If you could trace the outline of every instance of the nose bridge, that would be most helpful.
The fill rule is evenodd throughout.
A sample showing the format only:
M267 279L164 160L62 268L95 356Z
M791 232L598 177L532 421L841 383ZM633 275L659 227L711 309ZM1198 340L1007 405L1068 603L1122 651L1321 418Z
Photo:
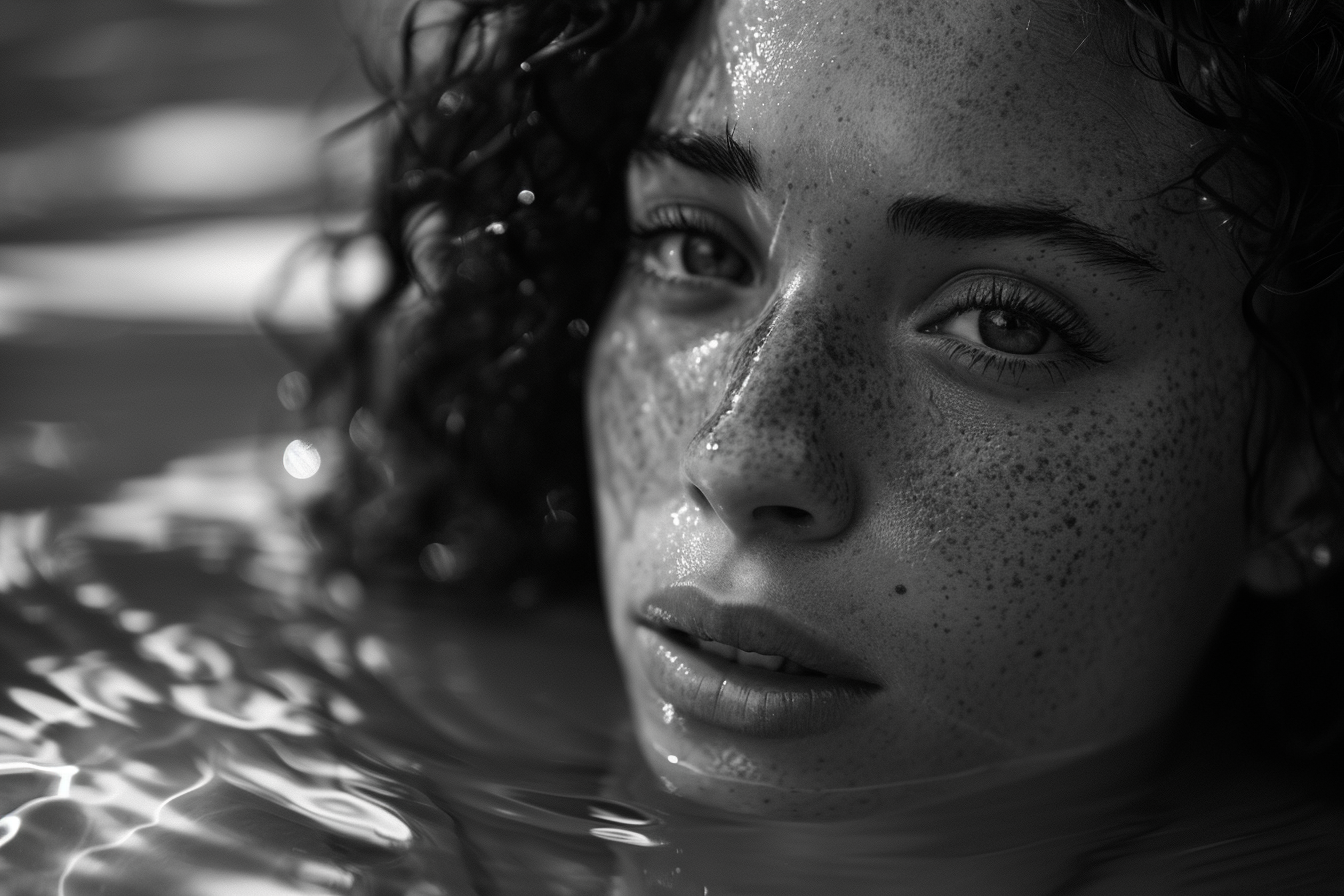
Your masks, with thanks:
M701 434L706 437L727 429L747 426L778 430L788 429L797 424L796 418L818 412L826 388L825 365L826 324L816 309L793 307L781 299L773 304L734 351L725 379L725 388L718 406L702 427Z
M843 452L832 433L829 409L841 397L835 394L839 354L830 343L836 336L836 321L828 318L825 304L779 297L736 348L726 372L722 397L686 449L682 472L692 496L739 535L771 532L793 538L823 538L837 533L848 524L853 504L852 487Z

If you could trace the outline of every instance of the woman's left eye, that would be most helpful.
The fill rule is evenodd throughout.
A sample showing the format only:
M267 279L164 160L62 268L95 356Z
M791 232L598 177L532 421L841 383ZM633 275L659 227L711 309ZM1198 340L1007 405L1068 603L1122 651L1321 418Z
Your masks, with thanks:
M941 316L919 330L926 334L947 337L952 357L974 371L994 374L1001 380L1006 372L1020 376L1035 367L1045 368L1052 378L1069 366L1103 363L1108 359L1098 348L1099 338L1079 314L1063 301L1026 281L986 271L958 279L940 292Z
M944 319L928 331L957 337L1009 355L1033 355L1064 350L1068 348L1062 337L1047 324L1029 314L1005 308L971 308Z

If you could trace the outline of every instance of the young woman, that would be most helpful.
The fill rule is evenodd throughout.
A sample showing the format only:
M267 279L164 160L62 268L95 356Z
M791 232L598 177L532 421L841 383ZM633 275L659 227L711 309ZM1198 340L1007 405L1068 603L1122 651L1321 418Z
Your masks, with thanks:
M1341 727L1340 610L1332 569L1340 553L1341 152L1344 148L1344 14L1332 3L1289 2L789 3L724 0L702 4L607 2L422 8L408 20L403 80L390 85L399 123L377 214L397 274L380 303L351 319L328 378L342 384L355 441L346 484L326 505L334 554L368 571L430 577L455 599L552 599L602 588L641 753L662 790L733 813L810 820L886 812L908 837L963 832L966 850L1011 855L1024 817L1038 845L1023 893L1084 886L1091 873L1066 838L1139 782L1209 776L1208 793L1252 779L1253 756L1303 756L1307 795L1264 799L1300 808L1328 798ZM1219 842L1267 843L1250 796L1234 812L1193 795L1142 831L1182 818L1167 858ZM1290 843L1312 843L1335 822L1315 817L1274 829ZM1295 865L1278 856L1274 868L1315 868L1314 893L1340 884L1319 856Z

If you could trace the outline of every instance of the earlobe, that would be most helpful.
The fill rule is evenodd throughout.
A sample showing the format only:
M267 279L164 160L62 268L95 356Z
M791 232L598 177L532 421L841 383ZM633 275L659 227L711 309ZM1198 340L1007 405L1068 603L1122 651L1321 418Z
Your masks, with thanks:
M1335 560L1336 551L1332 549L1330 536L1333 532L1322 533L1320 524L1307 524L1291 532L1270 539L1252 549L1246 559L1243 575L1244 582L1251 591L1265 597L1285 597L1301 592L1325 575Z
M1283 597L1299 593L1319 581L1344 554L1341 526L1337 516L1330 474L1309 435L1304 434L1279 445L1266 457L1261 484L1260 514L1251 521L1254 537L1244 565L1243 581L1251 591L1266 597Z

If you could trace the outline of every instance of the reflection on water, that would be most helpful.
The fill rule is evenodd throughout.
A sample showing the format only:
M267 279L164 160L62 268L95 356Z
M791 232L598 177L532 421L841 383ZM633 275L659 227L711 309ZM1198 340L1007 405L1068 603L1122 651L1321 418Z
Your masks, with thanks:
M510 892L600 892L608 879L605 843L646 844L650 816L599 795L618 696L612 669L584 661L584 653L602 655L604 638L597 616L534 620L522 626L376 602L348 575L315 584L306 572L309 546L285 509L287 499L270 473L278 444L259 454L242 449L179 463L164 476L127 483L113 500L74 515L41 511L0 516L0 632L4 694L0 701L0 870L6 893L488 893L511 878ZM561 706L541 666L584 665ZM424 631L427 618L438 628L430 637L405 635ZM515 688L530 677L539 688Z
M110 500L77 511L48 509L0 515L0 875L5 894L485 894L787 894L846 893L1340 893L1325 861L1338 830L1282 798L1199 803L1179 825L1166 824L1147 791L1085 807L1064 833L1022 816L1018 842L980 854L948 854L946 846L872 818L825 824L763 822L718 816L663 793L626 742L619 680L598 612L569 605L501 618L475 615L403 595L370 592L346 573L318 580L311 570L312 547L292 508L334 472L315 463L324 440L311 434L299 443L284 438L177 461L162 475L123 483ZM1063 837L1107 871L1043 883L1038 859Z

